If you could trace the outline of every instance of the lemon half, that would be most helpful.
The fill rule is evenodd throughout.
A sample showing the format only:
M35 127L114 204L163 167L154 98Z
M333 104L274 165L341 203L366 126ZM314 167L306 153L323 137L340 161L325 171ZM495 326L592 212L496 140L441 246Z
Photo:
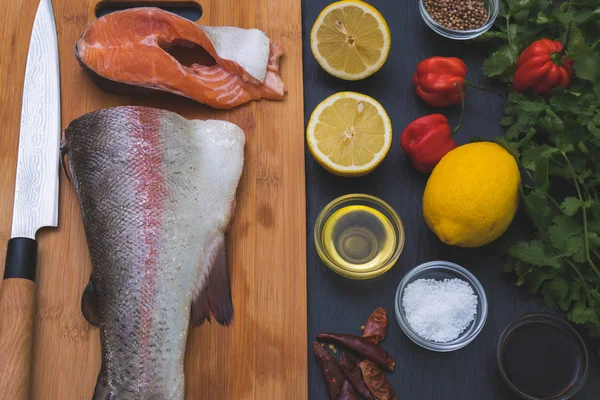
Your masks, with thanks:
M371 97L353 92L340 92L329 97L320 103L315 109L312 114L307 127L307 141L309 149L319 164L333 174L344 176L359 176L367 174L376 168L386 156L390 148L392 139L392 129L391 122L383 106Z
M373 7L361 1L351 0L337 1L325 8L317 18L311 31L310 43L313 54L319 63L329 74L345 80L358 80L368 77L380 69L388 57L390 46L390 33L387 23L380 13Z

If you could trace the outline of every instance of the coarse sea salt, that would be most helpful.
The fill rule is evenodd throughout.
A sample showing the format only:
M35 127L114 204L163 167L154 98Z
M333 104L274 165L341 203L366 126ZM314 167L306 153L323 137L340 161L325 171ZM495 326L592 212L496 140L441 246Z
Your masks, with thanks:
M431 341L444 343L455 339L468 328L475 318L477 311L478 299L469 283L457 278L440 280L430 279L419 279L405 286L402 302L407 321L413 331L422 338Z

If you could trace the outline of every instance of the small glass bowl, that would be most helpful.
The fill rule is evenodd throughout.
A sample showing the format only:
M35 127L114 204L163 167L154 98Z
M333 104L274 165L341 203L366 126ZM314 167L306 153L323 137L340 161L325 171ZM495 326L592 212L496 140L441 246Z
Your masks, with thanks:
M399 324L404 333L415 343L420 346L429 350L440 352L448 352L457 350L464 347L475 339L475 338L481 331L486 321L488 312L488 307L486 295L483 287L474 275L466 269L454 263L443 261L434 261L422 264L414 268L405 275L398 287L395 300L395 313ZM407 320L404 309L401 303L405 288L409 284L419 279L432 279L439 280L457 278L469 283L478 299L477 310L474 320L468 328L460 334L458 338L448 342L435 342L421 338L410 326Z
M508 325L501 334L497 345L496 356L496 360L501 376L508 386L517 394L524 399L529 400L564 400L569 399L581 390L585 383L588 377L589 359L587 348L584 341L577 331L566 321L548 313L531 313L520 316ZM553 397L537 397L526 394L517 388L510 379L502 363L502 354L507 340L516 329L531 323L544 324L550 325L561 330L575 340L579 346L581 357L579 372L574 384L565 392Z
M433 31L447 38L457 40L467 40L475 38L487 31L492 27L498 15L499 9L499 0L484 0L484 4L488 11L488 17L485 23L479 28L472 30L455 30L447 28L441 25L430 16L425 7L424 0L419 0L419 9L423 20Z
M401 219L391 206L377 197L364 194L349 194L337 198L330 202L321 212L318 217L314 226L314 238L317 252L322 261L333 271L342 276L350 279L361 280L370 279L381 275L389 270L397 261L403 249L405 240L405 232ZM324 226L329 217L338 210L344 207L352 205L361 205L370 207L382 213L390 222L395 232L397 240L394 250L388 258L383 260L378 264L369 269L357 271L340 264L330 257L323 245L322 240L322 234Z

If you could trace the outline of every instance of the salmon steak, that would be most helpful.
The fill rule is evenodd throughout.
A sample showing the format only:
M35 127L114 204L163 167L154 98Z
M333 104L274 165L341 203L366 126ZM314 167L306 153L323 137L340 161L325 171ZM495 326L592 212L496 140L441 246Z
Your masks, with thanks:
M111 13L96 20L89 25L75 46L75 53L81 65L89 71L103 87L111 88L107 83L117 83L164 91L187 97L215 108L229 109L251 101L261 99L282 100L285 93L284 84L279 74L279 59L283 53L283 47L273 44L265 33L256 29L245 29L234 27L216 27L202 26L172 13L154 7L141 7ZM193 62L189 65L180 62L168 51L174 46L187 48L189 54L198 48L207 54L202 63Z
M189 324L196 326L212 318L226 326L232 321L233 313L225 239L234 213L236 189L243 169L245 140L243 131L235 124L222 121L188 120L172 112L145 107L123 106L89 113L73 121L64 132L61 151L68 159L67 166L77 194L92 264L92 276L82 296L82 311L89 323L99 326L103 359L93 400L184 399L184 354Z

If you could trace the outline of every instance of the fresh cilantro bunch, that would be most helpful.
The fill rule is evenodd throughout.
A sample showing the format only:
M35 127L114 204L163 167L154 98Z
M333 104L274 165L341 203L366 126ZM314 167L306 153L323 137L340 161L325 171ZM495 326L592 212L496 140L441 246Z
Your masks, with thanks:
M485 74L508 83L512 81L518 55L535 40L546 38L566 42L566 57L574 59L574 76L568 89L555 88L548 98L518 93L509 88L509 100L501 124L506 127L506 136L496 139L513 154L519 163L523 173L522 197L525 208L532 221L535 233L530 240L518 242L509 248L510 258L505 270L518 276L517 285L526 285L531 292L542 294L548 306L561 308L572 322L586 325L592 336L600 337L600 51L600 2L596 0L562 1L534 0L502 0L500 12L494 29L481 36L479 40L489 40L495 49L482 65Z

